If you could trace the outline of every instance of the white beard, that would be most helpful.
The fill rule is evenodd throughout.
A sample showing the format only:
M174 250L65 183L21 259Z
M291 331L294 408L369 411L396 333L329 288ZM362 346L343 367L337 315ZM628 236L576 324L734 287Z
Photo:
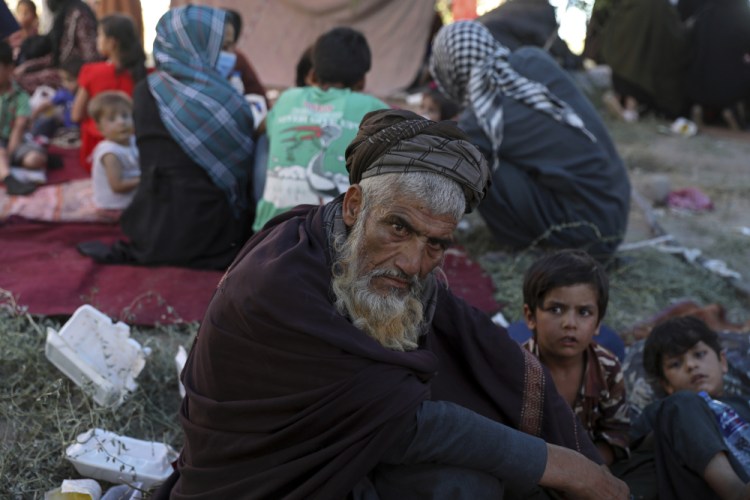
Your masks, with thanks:
M416 276L407 277L395 269L375 269L363 275L361 269L364 258L363 243L364 223L368 214L361 212L347 239L341 245L335 265L332 286L336 299L335 305L338 311L349 316L356 327L362 330L388 349L403 351L416 349L418 340L423 330L423 320L424 314L421 296L424 282ZM402 295L395 291L383 295L373 290L371 284L373 279L379 276L390 276L408 279L410 285L406 294Z

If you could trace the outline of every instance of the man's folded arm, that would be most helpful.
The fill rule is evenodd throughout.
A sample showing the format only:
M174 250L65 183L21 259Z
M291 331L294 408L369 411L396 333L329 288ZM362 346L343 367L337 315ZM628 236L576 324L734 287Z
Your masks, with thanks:
M381 461L390 464L406 464L431 463L463 467L488 473L499 479L508 487L517 491L525 491L537 485L545 470L547 459L547 445L543 440L494 421L452 402L427 400L421 404L413 424L399 443L388 451Z

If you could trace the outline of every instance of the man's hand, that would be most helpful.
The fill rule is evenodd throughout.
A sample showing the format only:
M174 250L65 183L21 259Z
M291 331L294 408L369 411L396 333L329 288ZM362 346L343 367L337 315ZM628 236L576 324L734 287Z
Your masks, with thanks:
M608 499L617 500L629 500L629 489L625 483L613 476L605 466L596 464L579 453L563 447L547 444L548 453L546 467L539 484L541 486L565 492L573 499L588 500Z

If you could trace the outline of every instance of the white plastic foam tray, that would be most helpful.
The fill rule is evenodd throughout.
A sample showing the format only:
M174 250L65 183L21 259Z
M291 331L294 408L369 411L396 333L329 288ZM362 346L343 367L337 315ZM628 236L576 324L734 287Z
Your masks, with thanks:
M165 481L172 473L171 463L176 459L177 453L173 448L166 444L135 439L97 428L93 428L79 435L74 443L66 448L66 457L82 476L118 484L141 482L145 490Z
M54 365L85 391L91 393L94 400L100 405L116 407L122 403L128 393L134 391L137 387L135 380L145 365L145 359L149 351L142 348L138 342L130 338L130 328L122 322L114 323L105 315L90 305L82 305L58 332L48 327L45 355Z

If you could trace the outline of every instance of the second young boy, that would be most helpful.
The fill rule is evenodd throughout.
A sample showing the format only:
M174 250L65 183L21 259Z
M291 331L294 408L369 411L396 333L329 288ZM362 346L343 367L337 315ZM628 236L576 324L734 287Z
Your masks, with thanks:
M615 355L595 342L608 302L608 282L605 272L597 262L582 250L563 250L544 257L532 264L525 276L523 288L524 314L527 324L534 336L523 345L549 369L558 391L573 409L608 465L627 455L629 412L620 362Z

